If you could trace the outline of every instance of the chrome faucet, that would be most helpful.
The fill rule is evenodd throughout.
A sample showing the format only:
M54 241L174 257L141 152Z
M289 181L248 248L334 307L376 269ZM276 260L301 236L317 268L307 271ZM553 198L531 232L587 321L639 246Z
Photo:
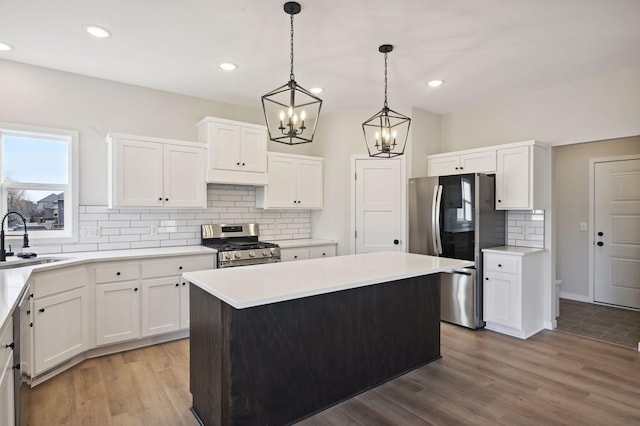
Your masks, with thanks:
M2 221L0 228L0 261L6 261L5 240L4 224L7 217L11 214L16 214L22 219L24 228L23 244L23 248L29 248L29 242L27 230L27 226L25 218L19 213L14 211L10 211L5 214Z

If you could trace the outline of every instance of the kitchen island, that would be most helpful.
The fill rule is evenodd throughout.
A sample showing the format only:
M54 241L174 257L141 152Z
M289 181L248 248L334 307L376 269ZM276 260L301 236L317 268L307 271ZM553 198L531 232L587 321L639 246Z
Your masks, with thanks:
M304 418L413 369L440 358L439 273L471 265L472 262L397 252L374 253L185 273L184 278L191 282L190 301L190 389L193 396L193 411L204 425L264 424L288 424Z

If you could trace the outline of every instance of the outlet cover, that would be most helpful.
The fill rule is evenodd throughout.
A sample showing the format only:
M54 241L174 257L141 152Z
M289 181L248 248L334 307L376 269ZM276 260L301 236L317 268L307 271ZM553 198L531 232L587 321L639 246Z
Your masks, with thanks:
M95 226L85 226L80 228L80 236L86 238L95 238L100 237L100 227Z

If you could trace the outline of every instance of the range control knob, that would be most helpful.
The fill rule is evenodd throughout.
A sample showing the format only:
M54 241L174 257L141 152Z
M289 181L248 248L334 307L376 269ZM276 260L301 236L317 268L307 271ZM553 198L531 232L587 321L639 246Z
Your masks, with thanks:
M270 252L269 254L269 250L265 249L262 251L262 255L265 256L269 256Z
M255 253L254 251L250 251L248 254L250 258L251 256L251 258L255 257Z
M230 260L230 254L228 253L224 253L224 259L226 260Z
M241 253L239 252L234 252L234 256L237 260L238 259L241 257Z

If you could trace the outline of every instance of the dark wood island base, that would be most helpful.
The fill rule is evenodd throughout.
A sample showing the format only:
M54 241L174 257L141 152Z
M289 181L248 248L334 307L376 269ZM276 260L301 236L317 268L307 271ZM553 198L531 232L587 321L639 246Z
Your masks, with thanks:
M203 425L278 425L296 422L418 367L440 358L440 333L439 280L438 273L242 309L236 309L193 284L190 289L190 389L193 396L193 411Z

